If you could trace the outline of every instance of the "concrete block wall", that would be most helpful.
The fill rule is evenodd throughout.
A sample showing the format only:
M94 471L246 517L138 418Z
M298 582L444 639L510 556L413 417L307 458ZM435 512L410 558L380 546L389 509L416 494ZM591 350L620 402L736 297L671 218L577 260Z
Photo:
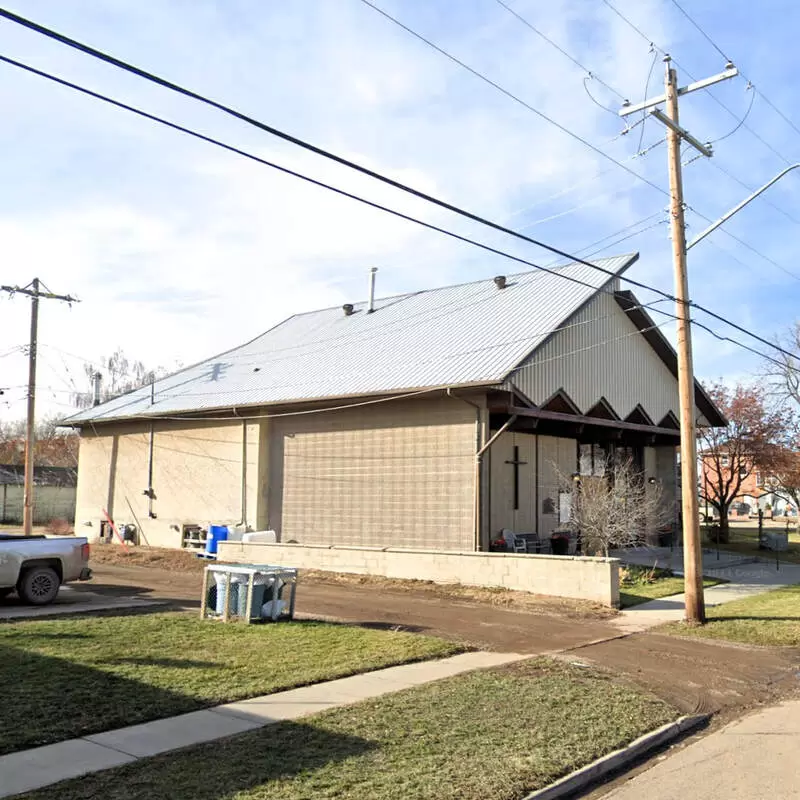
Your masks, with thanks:
M476 586L497 587L596 602L611 607L619 607L619 563L617 559L501 553L451 552L421 549L285 544L250 544L222 542L219 549L220 561L264 564L347 573L377 575L390 578L426 580L438 583L457 583Z

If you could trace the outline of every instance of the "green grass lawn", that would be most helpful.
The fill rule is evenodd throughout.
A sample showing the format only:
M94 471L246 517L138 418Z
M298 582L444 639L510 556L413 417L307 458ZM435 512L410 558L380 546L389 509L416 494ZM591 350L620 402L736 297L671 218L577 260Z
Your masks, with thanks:
M691 627L677 622L659 629L659 631L679 635L715 639L721 639L748 644L770 646L800 646L800 586L791 586L707 609L708 622L705 626Z
M666 597L684 592L684 577L673 576L670 570L655 569L635 566L626 566L621 570L620 581L620 602L621 608L628 608L652 600ZM704 578L704 587L710 587L727 581L714 578Z
M789 533L789 547L788 551L776 553L772 551L759 549L757 524L743 524L736 522L730 522L730 541L720 545L720 549L773 560L777 556L784 562L800 563L800 535L796 532L794 523L791 525ZM765 524L765 532L783 532L785 527L777 525ZM708 540L708 531L703 531L704 547L716 547L716 544Z
M539 658L503 668L474 672L310 717L303 721L283 723L223 741L161 756L24 795L24 800L88 800L95 797L105 800L234 800L301 800L333 798L347 800L515 800L647 732L678 717L678 713L661 700L599 672Z
M200 709L204 707L401 663L449 655L464 648L435 638L405 633L303 621L262 625L227 624L200 620L195 614L162 613L20 622L0 625L0 681L4 687L0 733L0 754Z

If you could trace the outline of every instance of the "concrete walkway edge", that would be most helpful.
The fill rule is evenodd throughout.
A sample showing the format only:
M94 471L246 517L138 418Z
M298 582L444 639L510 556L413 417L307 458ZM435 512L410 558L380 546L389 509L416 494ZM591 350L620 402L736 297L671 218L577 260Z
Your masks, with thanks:
M478 669L500 666L531 657L514 653L473 651L437 660L405 664L223 705L203 710L0 756L0 799L41 788L66 780L130 763L139 759L222 738L403 690Z
M651 751L682 736L688 732L706 723L711 715L698 715L696 716L685 716L638 738L625 747L606 755L562 778L550 785L527 795L523 800L554 800L568 796L585 789L611 773L622 769Z

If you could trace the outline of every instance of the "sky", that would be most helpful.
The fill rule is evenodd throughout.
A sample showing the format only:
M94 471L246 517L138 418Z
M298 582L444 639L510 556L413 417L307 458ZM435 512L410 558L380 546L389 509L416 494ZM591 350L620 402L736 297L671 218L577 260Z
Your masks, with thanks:
M628 276L668 292L673 290L664 129L652 118L628 131L617 113L623 97L634 103L663 92L664 64L649 42L674 56L681 85L722 72L726 61L670 0L610 0L641 34L600 0L506 0L506 4L570 55L564 55L494 0L374 0L376 5L524 102L516 102L358 0L70 0L8 0L6 8L225 103L273 126L581 257L641 252ZM294 313L365 299L369 267L378 266L378 295L394 294L521 271L514 263L356 203L0 62L0 284L25 285L36 275L55 293L75 295L81 303L41 302L37 417L70 413L72 392L88 390L87 371L118 348L152 368L190 364L247 341ZM681 123L702 141L718 140L712 160L686 152L684 174L689 238L721 215L799 156L800 96L791 58L800 17L798 4L767 0L756 14L745 4L684 0L684 7L746 76L688 95L681 100ZM0 52L268 159L544 266L560 260L552 254L381 185L232 118L4 21L0 21ZM800 222L800 172L783 180L688 254L691 299L771 340L797 320L800 272L795 246ZM0 295L0 419L20 419L25 413L30 300ZM703 379L751 380L761 369L759 357L698 330L695 335L695 373ZM697 316L716 331L766 350L718 320ZM657 296L637 289L643 301Z

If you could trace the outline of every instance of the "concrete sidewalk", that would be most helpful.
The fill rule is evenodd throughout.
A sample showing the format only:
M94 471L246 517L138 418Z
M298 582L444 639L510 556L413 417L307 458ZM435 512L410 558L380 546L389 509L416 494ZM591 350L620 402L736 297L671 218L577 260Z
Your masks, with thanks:
M774 562L770 563L757 562L730 566L715 570L704 568L704 573L730 582L707 588L704 592L706 605L710 607L756 595L788 585L800 584L800 565L781 563L778 569ZM621 611L619 615L608 622L624 633L641 632L664 623L683 620L684 616L684 593L641 604Z
M0 757L0 797L9 797L83 775L129 763L139 759L252 730L417 686L472 670L503 665L529 657L520 654L478 651L461 654L439 660L403 665L223 705L218 707L66 741Z
M650 768L603 796L609 800L672 800L678 796L695 800L717 800L721 798L768 798L772 800L796 800L800 795L800 771L797 767L797 754L800 749L800 700L794 700L756 713L671 753Z

